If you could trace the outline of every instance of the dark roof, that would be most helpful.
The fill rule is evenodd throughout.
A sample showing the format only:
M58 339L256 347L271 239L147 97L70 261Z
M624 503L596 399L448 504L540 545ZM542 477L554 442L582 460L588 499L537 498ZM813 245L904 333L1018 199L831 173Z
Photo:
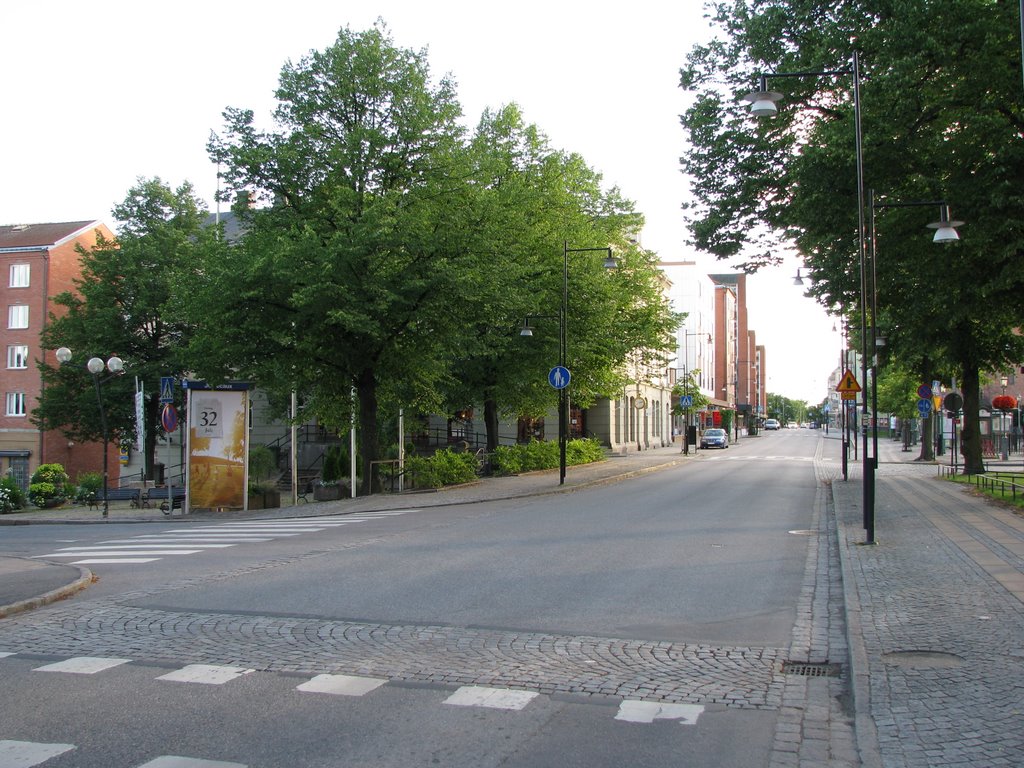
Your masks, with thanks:
M243 223L233 211L227 211L225 212L208 214L203 224L208 227L216 225L219 215L219 220L224 232L224 237L228 243L236 243L241 237L245 228Z
M73 222L32 224L24 225L0 225L0 248L7 249L41 247L52 246L93 225L98 227L100 222L93 220Z

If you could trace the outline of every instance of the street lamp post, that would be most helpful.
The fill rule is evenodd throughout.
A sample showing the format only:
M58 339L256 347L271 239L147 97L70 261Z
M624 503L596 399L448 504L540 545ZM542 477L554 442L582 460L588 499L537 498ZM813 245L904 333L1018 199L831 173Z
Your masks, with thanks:
M619 264L612 254L612 247L576 248L569 248L567 241L563 241L563 264L561 305L559 315L559 366L567 372L567 336L569 253L583 253L602 252L606 254L603 265L607 269L615 269ZM558 407L559 427L559 485L564 484L566 473L566 460L568 433L568 386L571 376L558 387L559 399ZM551 317L540 315L529 315L520 333L521 336L533 336L528 323L530 317Z
M862 359L862 379L866 386L868 371L868 349L867 308L868 298L866 260L866 237L865 194L862 127L861 122L861 81L859 55L856 50L852 54L851 65L849 69L762 74L759 79L759 89L743 97L751 104L751 113L757 116L771 116L777 113L776 102L782 98L782 94L767 90L767 78L793 78L851 76L853 94L858 228L857 232L860 285ZM863 430L863 470L862 491L864 522L868 544L874 544L874 493L875 489L874 462L868 454L868 433ZM868 401L865 393L863 400L863 409L865 420L868 414Z
M102 516L106 519L109 515L109 507L108 494L109 480L108 459L109 437L106 415L101 389L101 384L113 377L122 374L124 369L123 361L118 356L112 356L105 362L99 357L90 358L87 363L87 369L93 378L100 418L101 429L103 437L103 454L102 458L103 470L103 509ZM62 364L71 361L72 353L68 347L60 347L56 352L57 359ZM105 370L109 371L110 375L101 379L100 375Z

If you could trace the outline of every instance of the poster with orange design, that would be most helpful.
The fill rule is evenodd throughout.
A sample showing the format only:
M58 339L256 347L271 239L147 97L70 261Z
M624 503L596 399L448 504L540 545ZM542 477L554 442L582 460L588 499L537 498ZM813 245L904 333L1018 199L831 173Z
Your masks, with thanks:
M248 391L224 389L201 389L189 387L189 426L188 467L189 509L242 509L246 508L248 408Z

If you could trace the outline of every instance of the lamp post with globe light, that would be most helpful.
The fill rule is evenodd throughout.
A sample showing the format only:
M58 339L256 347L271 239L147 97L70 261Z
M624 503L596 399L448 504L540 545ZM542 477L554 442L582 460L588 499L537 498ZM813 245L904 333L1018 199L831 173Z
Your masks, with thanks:
M101 384L116 376L121 375L124 371L124 363L118 356L110 356L106 362L99 357L93 357L89 359L86 366L93 379L99 412L101 429L103 438L103 509L102 516L107 519L109 515L108 489L109 485L108 455L109 443L109 435L105 409L102 396ZM72 358L72 351L66 347L61 347L56 352L56 357L61 364L68 363ZM109 371L109 376L100 378L104 370Z

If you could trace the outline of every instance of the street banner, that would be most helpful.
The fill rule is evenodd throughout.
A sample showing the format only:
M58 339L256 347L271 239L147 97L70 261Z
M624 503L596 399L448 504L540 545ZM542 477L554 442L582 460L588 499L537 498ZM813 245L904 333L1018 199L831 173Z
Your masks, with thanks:
M189 465L188 470L189 508L220 509L244 509L246 505L248 391L220 389L189 389L188 408Z

